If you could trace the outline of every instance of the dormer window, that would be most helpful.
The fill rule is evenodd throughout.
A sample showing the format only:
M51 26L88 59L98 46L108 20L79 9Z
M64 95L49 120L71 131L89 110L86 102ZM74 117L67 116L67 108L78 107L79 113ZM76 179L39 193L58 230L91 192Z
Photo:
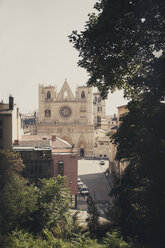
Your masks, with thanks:
M83 90L81 93L81 97L82 99L85 98L85 92Z
M49 90L47 93L47 99L50 99L51 98L51 94Z

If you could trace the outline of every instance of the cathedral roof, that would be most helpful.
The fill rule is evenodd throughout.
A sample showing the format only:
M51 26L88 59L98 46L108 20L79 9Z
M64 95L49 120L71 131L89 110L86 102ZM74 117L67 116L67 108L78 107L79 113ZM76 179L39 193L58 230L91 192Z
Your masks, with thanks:
M75 100L75 98L72 92L72 91L69 86L66 79L65 79L64 83L57 97L57 100L70 100L68 101L72 100Z

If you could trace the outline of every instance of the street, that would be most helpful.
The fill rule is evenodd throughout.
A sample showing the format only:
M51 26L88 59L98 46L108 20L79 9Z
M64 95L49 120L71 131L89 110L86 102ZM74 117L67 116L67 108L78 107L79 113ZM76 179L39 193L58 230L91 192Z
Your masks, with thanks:
M94 197L95 197L100 216L105 218L106 205L109 201L110 197L109 198L110 189L111 189L109 184L105 176L105 172L109 165L109 161L105 160L105 165L101 165L99 164L100 160L79 160L78 163L78 175L85 185L86 184L89 189L89 194ZM84 197L80 195L82 194L78 194L78 199L77 197L78 203L78 209L86 211L87 209L87 197Z

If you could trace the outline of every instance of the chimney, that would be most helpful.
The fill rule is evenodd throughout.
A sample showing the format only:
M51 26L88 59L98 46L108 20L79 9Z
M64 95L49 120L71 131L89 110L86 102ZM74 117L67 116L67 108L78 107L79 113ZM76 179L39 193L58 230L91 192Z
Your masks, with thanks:
M56 141L56 135L52 135L52 141Z
M14 96L13 98L10 94L9 99L9 109L12 110L13 110L14 104Z

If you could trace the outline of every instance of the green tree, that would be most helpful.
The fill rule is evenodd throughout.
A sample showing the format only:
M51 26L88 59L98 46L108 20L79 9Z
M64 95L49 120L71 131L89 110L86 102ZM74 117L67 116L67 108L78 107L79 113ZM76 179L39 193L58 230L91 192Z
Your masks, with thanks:
M131 246L123 240L119 231L114 231L111 233L107 233L106 237L104 239L105 248L131 248Z
M33 185L29 186L28 181L21 176L21 172L23 167L22 161L19 156L19 155L12 152L0 150L0 204L0 234L4 234L13 230L17 227L19 228L22 226L24 226L31 214L36 208L36 190Z
M165 5L163 1L159 0L146 0L142 1L130 0L113 0L109 1L105 0L101 0L95 4L95 8L99 11L98 15L94 14L90 14L85 26L85 30L79 33L75 31L69 36L70 41L79 52L80 59L78 65L86 69L89 74L88 86L96 86L101 91L102 97L106 97L109 90L113 91L116 89L124 89L125 96L133 97L136 98L141 91L150 91L150 87L155 87L160 86L162 95L164 95L165 86L163 80L157 80L151 85L148 77L154 72L153 68L159 61L153 52L160 51L164 57L164 46L165 42L164 33L165 25L164 20L165 14ZM160 70L160 74L164 74L164 70Z
M124 235L137 236L141 241L149 243L151 247L156 245L155 242L161 247L163 240L163 231L165 227L164 219L165 217L164 211L165 203L164 175L165 171L164 163L165 159L165 134L164 130L165 122L165 108L164 104L159 103L155 101L155 97L151 102L150 95L141 101L132 102L128 105L129 113L122 118L122 123L117 133L113 137L118 148L117 159L119 160L124 159L128 161L129 165L124 172L121 178L116 185L112 192L116 200L114 207L111 214L112 219L121 227ZM146 101L150 101L147 104Z
M70 37L70 41L79 52L80 59L78 63L81 67L85 68L89 74L88 86L97 86L103 98L105 98L110 90L123 89L125 97L131 100L128 106L128 114L122 118L122 123L117 132L112 138L117 147L117 160L126 160L129 164L121 178L115 186L113 190L113 194L115 198L114 206L111 210L111 219L114 221L115 225L120 227L125 237L129 236L133 237L137 236L140 241L149 244L149 247L164 247L163 232L165 228L164 219L165 219L164 212L165 192L163 179L165 172L164 162L165 160L165 134L164 130L165 110L165 106L161 101L165 94L165 74L164 70L165 58L165 53L164 49L165 39L164 33L165 27L165 3L160 0L143 0L145 1L127 0L102 0L95 4L95 8L99 11L98 15L94 14L89 15L89 19L86 23L85 30L78 34L75 30Z
M76 218L72 217L70 211L69 212L70 206L70 197L69 190L66 186L65 178L60 176L56 178L44 179L40 180L38 187L39 189L38 194L37 211L33 213L34 222L33 225L33 231L38 232L42 231L46 228L50 230L54 235L55 237L64 238L69 238L72 234L73 231L77 232L78 230L76 223Z
M99 227L99 215L95 199L95 196L93 199L93 197L89 195L87 201L88 211L87 209L88 216L86 220L88 225L89 230L91 234L92 235L96 235L98 231Z

